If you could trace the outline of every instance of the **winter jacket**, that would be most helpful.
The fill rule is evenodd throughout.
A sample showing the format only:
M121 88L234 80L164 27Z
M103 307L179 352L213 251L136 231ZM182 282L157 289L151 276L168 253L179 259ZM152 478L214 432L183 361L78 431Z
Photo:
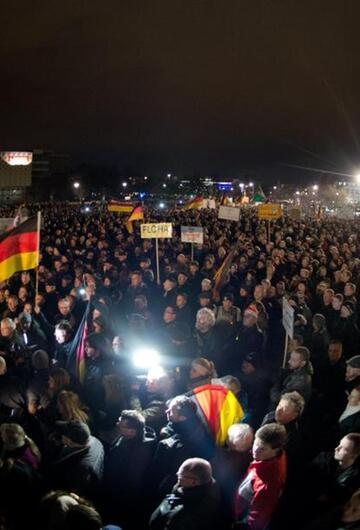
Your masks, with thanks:
M275 405L277 404L282 394L293 391L299 392L303 397L306 403L309 401L312 389L312 377L308 366L303 366L305 367L294 370L282 370L280 381L271 389L271 402Z
M219 530L220 526L218 521L219 505L219 494L217 486L214 482L209 484L203 485L185 489L175 487L172 493L166 496L165 498L153 513L150 519L150 530Z
M204 458L208 460L212 458L214 450L214 443L210 435L206 430L201 421L196 416L194 418L175 423L169 422L165 430L168 437L159 442L154 458L152 475L154 483L158 488L158 492L160 497L170 492L176 481L176 473L181 465L186 459L194 457Z
M75 448L63 447L57 458L51 462L47 469L50 486L55 489L61 489L74 492L86 498L96 499L99 493L99 489L103 478L104 458L104 450L102 444L97 438L90 436L89 442L85 447Z
M264 530L270 521L275 510L283 490L286 479L286 471L287 465L285 452L281 452L281 454L273 459L261 461L254 460L250 465L248 469L247 474L239 486L235 501L235 512L236 518L245 524L245 528L252 530Z

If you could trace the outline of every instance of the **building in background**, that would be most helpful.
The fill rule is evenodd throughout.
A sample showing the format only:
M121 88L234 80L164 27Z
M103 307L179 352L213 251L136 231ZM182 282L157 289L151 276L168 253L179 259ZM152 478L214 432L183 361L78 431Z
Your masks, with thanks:
M26 199L27 191L32 186L32 173L33 153L28 151L2 151L0 154L0 203L3 204L16 203Z

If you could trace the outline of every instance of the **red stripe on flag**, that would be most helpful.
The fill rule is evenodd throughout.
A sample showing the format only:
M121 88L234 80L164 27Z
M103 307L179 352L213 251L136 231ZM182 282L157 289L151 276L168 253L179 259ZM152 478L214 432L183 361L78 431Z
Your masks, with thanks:
M38 232L28 232L14 235L9 234L0 244L0 262L7 259L13 255L31 252L36 252L38 249Z

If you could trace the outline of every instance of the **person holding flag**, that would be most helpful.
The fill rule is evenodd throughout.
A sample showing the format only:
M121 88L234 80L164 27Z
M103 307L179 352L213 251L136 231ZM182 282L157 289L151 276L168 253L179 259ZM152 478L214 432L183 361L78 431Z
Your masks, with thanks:
M144 213L143 208L140 204L134 208L133 209L131 213L126 222L126 227L129 233L132 234L133 232L133 222L139 220L143 220L144 218Z

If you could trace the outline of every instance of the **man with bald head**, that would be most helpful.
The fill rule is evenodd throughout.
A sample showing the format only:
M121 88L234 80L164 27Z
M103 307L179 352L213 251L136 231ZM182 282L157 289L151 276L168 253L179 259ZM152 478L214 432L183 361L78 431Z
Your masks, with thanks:
M167 495L156 510L153 513L150 520L150 530L215 530L219 528L219 502L220 498L216 483L212 475L212 469L209 462L200 458L191 458L184 461L179 468L177 474L177 482L171 494Z

